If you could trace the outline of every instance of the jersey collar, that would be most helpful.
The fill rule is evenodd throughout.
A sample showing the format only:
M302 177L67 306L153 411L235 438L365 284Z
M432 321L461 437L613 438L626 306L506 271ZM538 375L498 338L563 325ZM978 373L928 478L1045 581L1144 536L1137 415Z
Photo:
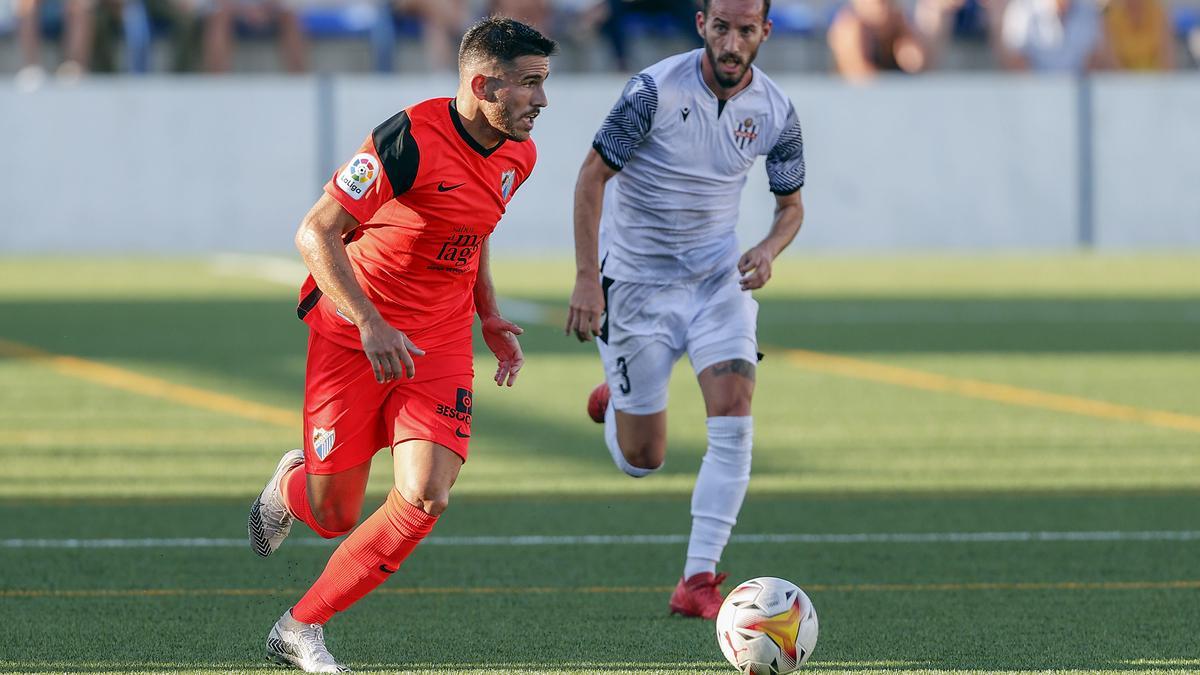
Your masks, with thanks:
M463 126L461 118L457 111L454 98L449 99L449 114L458 133L462 139L469 147L483 158L487 158L505 144L508 138L502 138L500 142L495 146L489 149L485 148L476 141Z

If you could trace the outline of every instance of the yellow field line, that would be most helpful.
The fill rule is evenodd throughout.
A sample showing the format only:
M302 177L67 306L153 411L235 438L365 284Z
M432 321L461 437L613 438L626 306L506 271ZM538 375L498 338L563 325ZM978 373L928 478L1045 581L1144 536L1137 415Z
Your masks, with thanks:
M898 592L939 592L1008 590L1019 591L1087 590L1200 590L1200 580L1175 580L1171 581L1082 582L996 582L897 584L808 584L803 588L813 593ZM228 597L294 595L302 594L304 589L264 589L260 588L202 589L161 588L154 589L0 589L0 598L96 598L202 596L224 596ZM671 593L673 586L617 586L606 587L381 587L373 593L404 595L507 595L530 594L606 594Z
M954 377L853 358L800 349L790 349L785 352L786 359L792 364L811 370L929 391L948 393L996 402L1107 419L1141 423L1156 427L1200 433L1200 417L1129 406L972 379Z
M787 349L784 356L790 363L810 370L936 392L951 393L972 398L1113 420L1136 422L1162 428L1200 433L1200 417L1123 405L966 378L959 378L853 358L800 349ZM189 406L251 420L294 428L301 425L300 415L294 411L168 381L82 358L55 354L16 342L0 339L0 357L17 358L44 363L64 375L141 395L169 400Z
M160 398L193 407L255 421L296 428L302 423L298 412L175 383L82 358L55 354L23 344L0 339L0 357L23 359L41 363L66 376L141 395Z

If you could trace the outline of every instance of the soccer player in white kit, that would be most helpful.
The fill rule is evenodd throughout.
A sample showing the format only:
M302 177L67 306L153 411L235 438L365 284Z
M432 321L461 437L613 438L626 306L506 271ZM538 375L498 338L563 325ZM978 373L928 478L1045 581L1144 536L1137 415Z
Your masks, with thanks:
M665 458L667 389L672 365L686 352L696 373L706 406L708 445L691 499L692 526L684 572L670 600L670 612L714 620L722 601L716 567L736 521L749 482L753 428L751 406L758 355L756 333L757 304L750 293L770 280L773 259L795 238L804 217L800 190L806 177L801 130L792 102L752 61L770 33L769 0L706 0L695 21L705 47L667 58L632 77L599 131L577 178L574 219L577 272L566 328L583 342L596 335L607 378L589 399L589 413L605 426L605 440L616 465L633 477L644 477L661 467ZM763 154L776 208L769 235L740 255L735 231L740 197L750 167Z

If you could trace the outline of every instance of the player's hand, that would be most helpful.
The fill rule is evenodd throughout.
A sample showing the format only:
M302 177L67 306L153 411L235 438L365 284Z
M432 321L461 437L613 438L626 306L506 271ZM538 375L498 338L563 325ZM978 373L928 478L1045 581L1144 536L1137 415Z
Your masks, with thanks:
M422 356L426 353L419 348L402 332L393 327L381 318L368 322L359 328L364 351L370 362L377 382L381 383L392 380L399 379L402 375L412 379L415 375L415 366L412 356Z
M762 288L771 277L773 254L761 244L750 249L739 259L738 270L742 275L740 282L741 289L746 291Z
M482 331L485 342L498 360L498 367L494 379L498 387L504 385L512 387L524 362L523 354L517 336L523 333L523 328L497 315L481 319Z
M599 279L593 275L577 276L575 287L570 299L569 312L564 334L569 335L573 333L581 342L591 341L592 337L600 334L601 317L605 309L603 293Z

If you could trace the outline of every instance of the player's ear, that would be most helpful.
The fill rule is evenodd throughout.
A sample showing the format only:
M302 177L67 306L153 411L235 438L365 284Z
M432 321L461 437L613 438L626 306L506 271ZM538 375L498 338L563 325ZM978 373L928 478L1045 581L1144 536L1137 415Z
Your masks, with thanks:
M770 36L772 32L773 26L773 22L769 19L765 19L763 26L763 34L762 41L766 41Z
M476 73L471 80L471 90L473 94L478 100L491 102L495 102L495 97L496 83L495 79L480 73Z
M706 18L704 11L697 11L696 16L696 29L699 36L703 39L705 34L704 31L704 26Z

